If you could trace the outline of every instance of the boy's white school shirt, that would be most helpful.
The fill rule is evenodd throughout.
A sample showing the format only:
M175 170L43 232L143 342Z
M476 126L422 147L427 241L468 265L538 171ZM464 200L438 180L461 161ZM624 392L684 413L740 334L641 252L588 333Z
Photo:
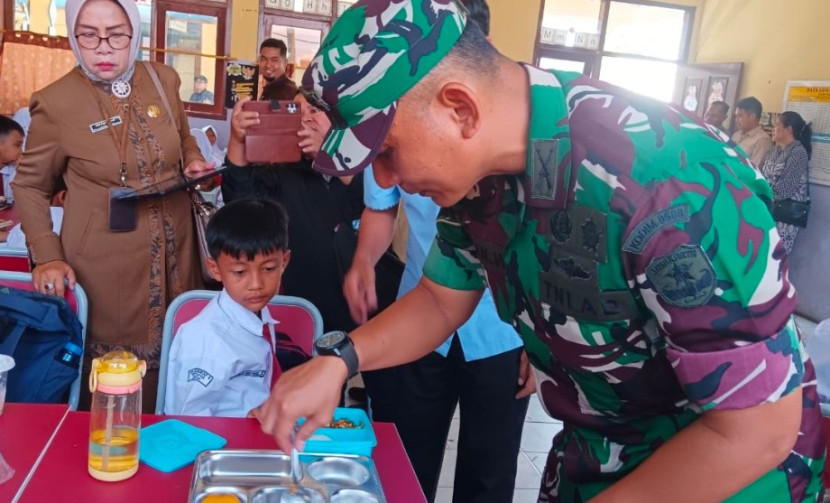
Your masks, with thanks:
M271 317L267 308L263 309L260 318L233 300L224 289L219 295L211 300L197 316L180 327L172 343L169 355L164 413L179 415L245 417L249 411L261 405L269 395L274 360L269 343L263 337L263 325L268 324L273 342L274 327L278 322Z
M4 248L22 250L26 250L26 240L20 222L11 228L5 243L0 243L0 248ZM49 208L53 224L53 232L58 235L60 235L64 211L62 207L57 207L53 206Z

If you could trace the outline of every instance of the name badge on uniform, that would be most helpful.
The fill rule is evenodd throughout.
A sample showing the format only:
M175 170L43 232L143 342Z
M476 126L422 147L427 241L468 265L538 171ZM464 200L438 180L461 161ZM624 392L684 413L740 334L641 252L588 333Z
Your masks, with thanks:
M120 116L114 116L107 120L103 120L89 125L91 133L97 133L104 130L108 128L108 124L115 126L121 125L124 122Z

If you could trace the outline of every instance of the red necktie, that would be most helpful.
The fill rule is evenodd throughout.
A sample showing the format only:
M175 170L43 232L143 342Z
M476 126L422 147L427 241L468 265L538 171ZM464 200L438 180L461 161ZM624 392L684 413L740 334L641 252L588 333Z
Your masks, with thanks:
M270 386L272 389L282 372L278 360L276 357L276 349L274 346L274 342L271 337L270 324L264 322L263 327L263 338L268 342L272 359L272 374Z

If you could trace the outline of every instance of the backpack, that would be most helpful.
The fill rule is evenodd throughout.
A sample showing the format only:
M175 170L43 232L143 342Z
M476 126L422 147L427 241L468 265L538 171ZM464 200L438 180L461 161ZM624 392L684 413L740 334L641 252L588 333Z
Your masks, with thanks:
M12 355L16 365L8 374L6 399L10 402L49 403L66 403L71 385L79 376L83 342L81 323L65 299L9 287L0 287L0 354Z
M282 332L276 332L276 346L275 353L281 372L285 372L306 362L311 359L311 355L307 354L300 346L296 344L290 336Z

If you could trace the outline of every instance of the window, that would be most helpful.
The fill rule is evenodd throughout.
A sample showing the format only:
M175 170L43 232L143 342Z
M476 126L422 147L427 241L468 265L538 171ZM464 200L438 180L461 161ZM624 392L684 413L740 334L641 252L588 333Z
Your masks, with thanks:
M190 115L224 118L224 62L228 49L226 29L229 5L229 0L134 0L139 8L141 47L139 59L163 62L175 68L181 77L182 83L180 94ZM9 17L5 26L17 31L29 31L63 37L68 36L65 21L65 0L10 0L11 5L5 6L4 14Z
M225 119L225 62L228 51L227 21L229 5L224 2L200 0L138 0L144 3L155 3L155 31L152 37L154 41L151 58L175 68L181 79L180 96L189 115Z
M216 48L214 41L217 37L218 17L186 13L175 11L166 11L164 28L166 33L165 48L176 48L177 52L166 52L165 63L176 69L181 79L180 98L184 101L212 105L216 102L214 95L218 89L216 76L217 72Z
M299 85L305 70L316 53L329 30L338 17L348 8L354 4L357 0L260 0L263 9L262 22L259 39L260 43L267 38L275 38L284 41L288 49L285 73ZM260 80L260 89L265 84Z
M545 0L537 41L536 62L543 68L578 71L648 96L668 102L673 96L677 65L686 62L694 13L694 8L636 0Z
M13 6L13 30L18 31L29 31L56 36L67 36L65 20L65 0L11 0Z

